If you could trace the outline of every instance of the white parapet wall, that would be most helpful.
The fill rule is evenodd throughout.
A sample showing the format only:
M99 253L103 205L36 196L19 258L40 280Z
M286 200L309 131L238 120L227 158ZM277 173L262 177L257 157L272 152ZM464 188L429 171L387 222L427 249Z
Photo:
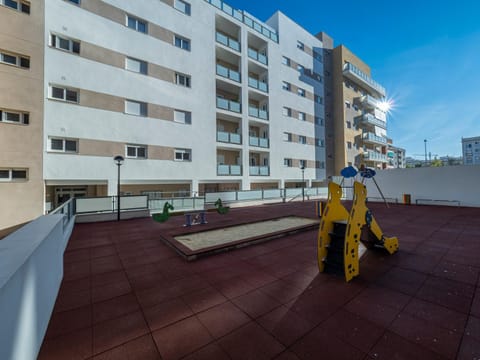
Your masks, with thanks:
M411 196L411 203L428 204L480 207L480 166L458 166L430 167L399 169L393 169L377 171L375 179L386 198L397 198L400 204L403 200L403 195L407 194ZM368 179L365 182L367 186L368 198L372 197L377 199L381 196L372 180Z
M70 218L62 214L42 216L21 228L0 241L0 359L5 360L29 359L36 360L51 316L63 275L63 254L67 243L73 229L74 217Z

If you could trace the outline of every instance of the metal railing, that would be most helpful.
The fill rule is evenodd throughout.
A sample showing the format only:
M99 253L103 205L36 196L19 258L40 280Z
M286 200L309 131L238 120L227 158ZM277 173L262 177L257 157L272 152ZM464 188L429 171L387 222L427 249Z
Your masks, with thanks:
M253 176L268 176L269 174L269 166L250 166L249 169L249 174Z
M220 97L217 97L217 108L218 108L235 112L240 113L241 111L241 104L237 102L230 100L225 99Z
M237 82L241 82L241 76L239 72L228 68L217 63L216 68L216 73L221 76Z
M223 45L239 52L241 51L241 47L239 42L238 41L223 34L219 32L216 32L216 41L221 44Z
M269 64L268 63L268 57L251 48L248 48L248 57L253 59L265 65Z
M268 85L264 82L262 82L254 78L250 77L248 79L248 85L253 88L257 89L261 91L269 93L268 92Z
M76 198L76 214L101 213L113 212L117 211L117 196L108 196L104 197ZM148 209L148 195L132 195L130 196L120 196L120 211L143 210Z
M241 135L236 133L225 132L221 131L217 131L217 140L218 142L222 142L236 144L241 144Z
M249 108L248 112L249 116L259 118L264 120L268 120L268 111L262 110L258 108L251 106L249 106Z
M228 175L237 176L242 175L242 166L240 165L234 165L218 164L217 167L217 175L222 176Z
M249 145L252 146L267 148L269 147L269 140L265 138L262 138L251 136L249 138Z
M75 198L71 198L66 202L62 204L52 211L48 213L48 215L59 214L60 214L64 215L63 220L63 227L64 229L68 226L69 222L73 219L76 213L76 203Z

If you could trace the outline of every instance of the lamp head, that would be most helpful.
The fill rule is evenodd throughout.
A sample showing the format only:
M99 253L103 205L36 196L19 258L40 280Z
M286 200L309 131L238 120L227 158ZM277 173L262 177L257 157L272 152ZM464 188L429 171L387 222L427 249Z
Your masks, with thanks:
M122 165L124 161L124 157L120 155L118 155L114 157L114 160L117 166L121 166Z

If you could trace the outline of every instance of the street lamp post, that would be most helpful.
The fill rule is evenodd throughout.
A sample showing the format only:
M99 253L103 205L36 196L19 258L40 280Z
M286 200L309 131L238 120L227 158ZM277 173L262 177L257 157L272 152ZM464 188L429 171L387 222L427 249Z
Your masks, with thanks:
M424 139L425 153L425 166L427 166L427 139Z
M120 155L118 155L114 157L115 164L116 164L118 169L117 184L117 221L120 221L120 168L124 161L124 157Z
M304 188L305 183L304 180L304 175L305 167L302 163L301 167L302 173L302 201L304 202L305 195Z

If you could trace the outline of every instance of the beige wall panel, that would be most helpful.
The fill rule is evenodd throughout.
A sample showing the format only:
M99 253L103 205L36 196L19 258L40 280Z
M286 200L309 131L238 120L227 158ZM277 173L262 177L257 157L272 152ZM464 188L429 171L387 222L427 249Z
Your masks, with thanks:
M307 137L307 144L310 145L315 145L315 138L311 137Z
M190 191L190 184L140 184L136 185L122 185L121 190L126 192L130 192L134 195L141 195L141 193L145 191L154 192L165 192L164 196L167 197L171 196L171 193L183 191Z
M168 43L173 44L174 37L174 33L170 31L155 24L149 23L148 26L148 31L149 35L158 39L164 41Z
M102 1L94 0L82 0L81 3L82 8L86 9L86 10L98 15L106 18L118 23L125 25L126 23L126 16L125 12L117 8Z
M80 89L80 105L88 107L110 111L119 112L124 112L125 108L125 99L118 97L101 93Z
M171 108L155 104L148 104L148 116L152 118L160 119L164 120L173 121L174 119L174 110Z
M174 0L160 0L163 2L168 5L172 6L173 8L174 4Z
M125 154L125 145L122 143L96 140L86 139L79 139L79 155L97 156L112 157L119 154Z
M278 183L252 183L250 184L250 188L251 190L270 189L278 189Z
M311 56L313 56L313 52L312 48L311 48L307 46L305 46L304 49L305 53L306 53Z
M148 66L148 75L167 82L174 83L175 81L175 71L166 68L155 64L149 63Z
M300 164L300 163L299 159L292 159L292 167L298 168Z
M306 167L309 168L317 168L320 166L317 166L316 162L317 164L317 162L313 160L307 160Z
M169 147L157 146L149 145L148 148L148 157L149 159L162 160L169 160L173 161L174 159L174 148Z
M82 41L81 46L81 56L88 59L106 64L117 67L121 68L125 68L125 57L124 55L108 49L89 43Z
M14 10L4 6L1 7L0 16L0 33L20 39L25 39L30 41L34 44L43 44L43 27L44 1L31 1L31 14L29 15Z

